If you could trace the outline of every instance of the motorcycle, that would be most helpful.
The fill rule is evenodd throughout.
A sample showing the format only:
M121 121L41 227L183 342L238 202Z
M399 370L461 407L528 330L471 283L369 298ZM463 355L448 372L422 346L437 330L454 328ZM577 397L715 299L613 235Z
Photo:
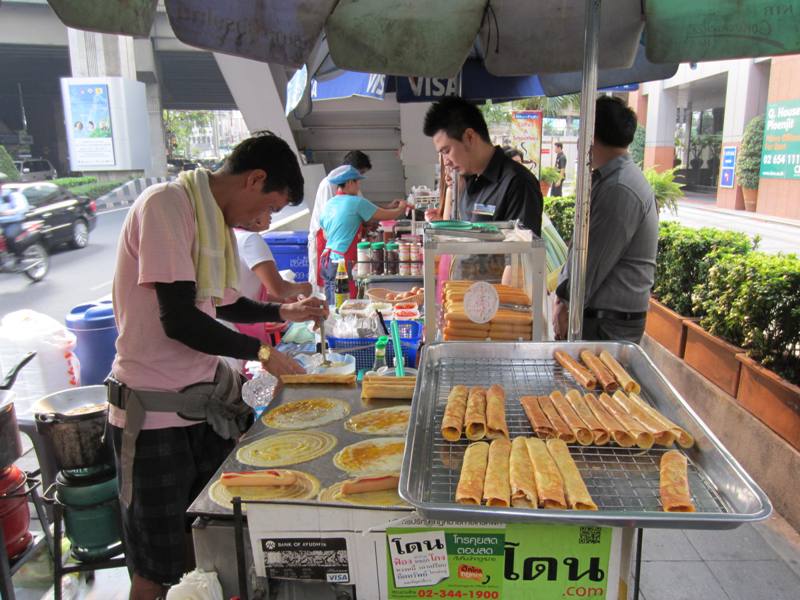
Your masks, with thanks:
M42 233L44 222L39 220L22 223L22 230L14 239L14 244L21 252L18 258L9 248L4 234L0 229L0 273L21 273L28 277L31 281L36 282L44 278L49 270L50 261L49 254L43 241Z

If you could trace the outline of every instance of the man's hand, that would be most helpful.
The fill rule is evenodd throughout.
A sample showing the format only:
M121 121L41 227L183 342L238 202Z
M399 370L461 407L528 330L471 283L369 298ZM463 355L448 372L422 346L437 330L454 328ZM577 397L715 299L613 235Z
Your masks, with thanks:
M279 312L281 319L287 321L302 322L312 320L317 322L327 318L329 314L329 309L325 301L315 297L307 297L296 302L281 305Z
M433 208L425 210L424 217L427 222L432 222L441 220L439 213L439 209Z
M557 340L567 340L569 323L569 303L557 297L556 296L553 315L553 323L555 338Z
M272 348L268 361L262 361L263 368L271 374L279 378L281 375L294 374L302 374L306 372L301 365L295 360Z

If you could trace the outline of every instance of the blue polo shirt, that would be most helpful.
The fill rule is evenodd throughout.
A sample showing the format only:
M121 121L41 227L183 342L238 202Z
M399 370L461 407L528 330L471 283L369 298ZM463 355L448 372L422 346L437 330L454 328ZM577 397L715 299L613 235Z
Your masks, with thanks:
M344 254L353 242L359 227L373 217L378 207L361 196L341 194L332 197L327 203L320 218L320 223L327 241L326 248L339 253Z

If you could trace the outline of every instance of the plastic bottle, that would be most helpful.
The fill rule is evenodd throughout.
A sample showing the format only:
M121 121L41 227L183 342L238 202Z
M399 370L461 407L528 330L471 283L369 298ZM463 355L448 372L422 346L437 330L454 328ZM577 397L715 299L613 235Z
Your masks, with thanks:
M375 343L375 357L372 370L377 371L381 367L387 366L386 354L386 350L389 340L388 336L380 336Z
M350 297L349 280L345 260L343 259L339 261L335 281L335 306L337 310L340 308L344 301Z
M394 242L386 243L385 262L385 275L398 275L398 260L399 262L398 244Z
M411 245L407 242L401 242L399 249L399 275L403 276L407 276L411 275Z
M376 275L384 275L385 248L385 244L382 242L376 242L372 244L371 252L372 262L372 272Z
M357 277L361 278L370 275L372 271L371 256L371 244L365 241L357 244Z

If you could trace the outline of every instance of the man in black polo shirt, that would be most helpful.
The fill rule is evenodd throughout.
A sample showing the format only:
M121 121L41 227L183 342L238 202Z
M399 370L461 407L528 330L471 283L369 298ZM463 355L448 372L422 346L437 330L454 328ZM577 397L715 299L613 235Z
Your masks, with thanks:
M443 156L445 167L457 169L461 174L466 176L466 187L457 202L458 218L475 222L500 221L519 219L522 225L532 230L537 236L541 234L543 200L538 180L526 167L506 156L501 147L492 145L486 123L480 110L474 105L459 97L447 97L432 105L425 116L424 133L431 138L437 151Z

